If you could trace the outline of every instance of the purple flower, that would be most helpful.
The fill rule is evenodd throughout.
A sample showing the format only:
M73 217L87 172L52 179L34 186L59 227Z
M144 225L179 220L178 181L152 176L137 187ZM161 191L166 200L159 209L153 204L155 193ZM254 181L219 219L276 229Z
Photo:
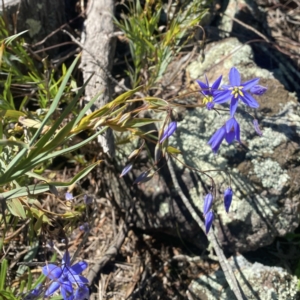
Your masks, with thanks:
M28 295L27 294L23 300L33 300L38 298L38 297L41 293L41 287L42 287L41 283L37 285L34 289L30 291Z
M132 169L133 165L133 163L131 163L126 166L125 167L122 171L120 177L119 175L120 178L127 174Z
M174 133L177 128L177 123L178 122L174 121L170 123L164 131L164 132L160 140L160 144L161 143L168 138Z
M234 67L229 71L229 77L230 85L225 85L221 87L225 90L221 91L224 96L214 100L214 102L220 104L225 102L231 98L230 109L231 117L235 114L238 104L238 100L241 99L244 103L250 107L254 108L258 108L260 106L257 102L247 91L256 86L260 78L255 78L246 82L241 83L241 79L239 71Z
M91 197L85 194L83 197L84 203L87 205L92 203L93 201L93 197Z
M66 194L65 192L65 200L70 201L72 201L74 199L72 193L67 192Z
M81 231L88 232L89 230L89 224L87 223L85 223L81 225L80 224L79 229Z
M79 287L75 293L74 300L78 300L89 299L89 290L87 286L86 285L83 285L79 286Z
M228 213L232 202L233 192L231 188L229 187L225 190L224 195L224 204L226 212Z
M258 121L259 120L255 119L253 121L254 128L259 136L262 136L263 134L259 127Z
M261 96L262 95L267 91L267 88L263 86L257 85L253 86L251 89L250 87L250 92L253 94Z
M66 251L63 257L61 267L53 264L49 264L43 267L42 270L43 274L53 281L51 283L45 293L45 297L48 297L52 295L60 288L61 294L64 300L73 300L74 298L73 288L73 284L76 284L79 288L89 283L87 279L79 274L83 272L87 267L87 263L83 261L79 262L72 266L71 266L69 253Z
M217 153L218 150L224 138L225 138L228 144L229 144L234 141L235 138L239 143L241 143L240 138L240 127L238 123L234 117L233 117L227 121L222 127L217 130L211 138L208 143L211 147L214 153Z
M212 225L214 219L214 215L212 210L210 210L205 216L205 225L206 233L207 235Z
M209 211L210 211L213 203L213 197L211 193L209 193L205 196L204 203L203 212L205 216Z
M201 89L200 93L204 96L203 103L204 104L206 104L207 109L210 110L213 108L216 101L215 100L219 101L219 103L221 103L220 101L224 101L224 102L228 100L228 96L226 94L224 97L224 93L222 93L218 90L222 79L222 75L210 86L207 78L205 74L206 83L199 81L201 80L196 80Z
M200 86L202 95L207 96L213 96L214 92L219 88L222 78L222 76L221 76L210 86L207 78L205 74L206 83L199 81L201 80L196 80L196 81L198 84ZM209 102L211 101L206 101Z
M133 183L133 184L137 184L146 182L150 180L154 176L155 172L153 170L149 170L144 172L143 172L137 177Z

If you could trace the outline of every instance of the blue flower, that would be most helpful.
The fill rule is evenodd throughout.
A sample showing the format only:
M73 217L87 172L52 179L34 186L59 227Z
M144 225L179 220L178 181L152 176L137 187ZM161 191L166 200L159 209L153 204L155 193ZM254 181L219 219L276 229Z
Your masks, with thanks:
M80 231L88 232L90 228L89 229L89 224L87 223L85 223L79 226L79 228Z
M41 293L41 289L42 285L40 284L38 284L34 289L30 291L28 295L27 294L23 300L30 300L37 299L38 297Z
M210 86L207 78L205 75L206 83L203 82L199 80L196 80L201 89L200 93L204 96L203 103L204 104L206 104L207 109L210 110L214 107L215 100L219 101L221 103L220 101L224 101L224 102L228 100L228 96L218 90L222 79L222 75Z
M162 143L163 143L164 140L168 138L174 133L177 128L177 123L178 122L174 121L170 123L164 131L164 132L159 142Z
M251 89L250 87L250 92L256 95L260 95L259 96L264 94L267 90L267 88L259 85L257 85L253 86Z
M89 299L89 290L87 286L86 285L83 285L79 286L79 287L75 293L74 298L74 300L80 300Z
M120 177L119 175L120 178L127 174L132 169L133 165L133 163L128 163L130 164L126 165L122 171Z
M70 201L74 199L72 193L67 192L66 194L65 192L65 200Z
M225 90L221 91L224 96L214 100L214 102L220 104L225 102L231 98L230 109L230 113L232 117L235 113L238 105L238 100L241 99L244 103L250 107L254 108L258 108L259 106L258 102L246 91L253 89L255 94L259 94L259 89L262 93L262 91L257 84L260 78L255 78L246 82L241 83L241 79L239 71L234 67L229 71L229 77L230 85L225 85L221 87ZM257 87L254 89L255 85Z
M135 179L134 183L133 181L133 185L135 184L144 183L150 180L151 180L155 173L153 170L148 170L143 172Z
M230 187L226 189L224 193L224 204L226 212L228 213L232 202L233 192L231 188Z
M224 138L225 138L228 144L229 144L234 141L235 138L239 143L241 143L240 138L240 127L238 123L234 117L233 117L227 121L222 127L217 130L211 138L208 143L211 147L214 153L217 153L218 150Z
M93 197L91 197L85 194L83 197L84 203L87 205L93 203Z
M49 288L45 291L45 296L48 297L52 295L60 288L61 294L64 300L74 300L73 284L78 286L82 288L86 284L88 284L88 280L84 277L78 274L83 272L88 266L86 262L82 261L71 266L69 253L66 251L63 257L61 267L53 264L49 264L43 267L42 270L43 274L53 281L51 282Z
M214 214L212 210L210 210L205 216L205 225L206 233L207 235L212 225L214 218Z
M213 195L210 193L209 193L205 196L204 203L203 212L205 216L208 212L209 212L212 206L213 202Z

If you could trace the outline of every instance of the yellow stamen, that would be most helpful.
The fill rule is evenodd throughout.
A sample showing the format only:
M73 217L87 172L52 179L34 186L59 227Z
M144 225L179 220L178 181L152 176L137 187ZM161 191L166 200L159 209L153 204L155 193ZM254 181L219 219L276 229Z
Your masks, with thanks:
M206 104L213 101L213 97L211 96L205 96L203 99L203 104Z

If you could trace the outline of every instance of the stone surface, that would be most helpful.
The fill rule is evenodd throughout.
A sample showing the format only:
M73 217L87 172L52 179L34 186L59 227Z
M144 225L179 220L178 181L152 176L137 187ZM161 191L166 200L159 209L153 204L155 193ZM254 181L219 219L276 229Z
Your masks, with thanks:
M177 157L187 165L202 170L223 170L227 172L215 171L208 174L215 180L217 196L213 206L216 217L214 228L226 252L244 252L254 250L272 243L276 237L292 232L299 224L300 185L297 180L300 176L300 162L299 158L300 148L300 114L299 105L294 94L289 93L276 78L278 70L270 71L257 67L253 61L253 54L250 46L240 44L237 39L229 39L208 45L204 61L201 57L190 64L188 71L193 79L204 79L205 72L211 82L223 73L223 83L226 83L229 70L234 65L241 71L243 81L256 77L261 77L260 84L268 87L267 93L261 97L257 97L261 107L257 110L246 108L242 103L235 118L240 122L242 145L234 143L228 146L225 141L217 155L213 154L207 142L212 135L229 117L228 111L208 111L204 108L188 109L176 107L174 115L180 116L177 133L170 139L169 144L180 149L183 153ZM152 167L148 155L135 162L132 172L123 178L114 180L116 201L125 212L134 209L135 213L134 225L150 233L165 233L191 242L202 249L207 247L206 238L188 212L174 188L166 167L164 167L148 182L133 186L129 184L130 188L125 192L123 180L134 179L142 172ZM203 199L211 184L211 180L203 174L191 171L182 165L175 166L178 179L184 192L192 203L198 214L202 216ZM230 184L229 173L234 194L233 201L229 214L225 213L222 194ZM258 120L263 132L263 137L257 136L252 124L252 114ZM189 97L181 97L177 102L190 103ZM126 160L121 160L120 172L126 164ZM136 145L126 151L128 156ZM144 128L146 132L157 128ZM154 152L150 148L149 153Z
M300 295L297 291L297 277L289 274L283 269L279 267L273 267L265 266L257 262L253 264L249 262L241 255L230 258L229 261L240 285L241 289L245 295L245 299L282 300L295 300L300 299ZM202 275L197 279L192 281L187 291L188 299L191 300L195 299L202 300L230 300L235 298L225 279L223 271L219 270L208 276Z
M299 215L298 210L300 198L299 193L300 163L299 159L300 145L300 109L296 97L286 91L279 81L274 78L272 72L257 67L252 60L253 54L249 46L240 44L236 39L232 38L211 45L206 51L206 56L204 62L194 61L188 68L192 79L204 79L205 72L211 82L223 73L223 83L227 82L227 74L232 66L237 67L242 75L242 82L257 76L261 78L260 84L268 87L268 92L261 97L256 97L261 107L257 110L250 109L241 104L237 112L236 117L241 127L242 145L236 143L229 145L225 142L221 145L218 155L214 155L207 143L209 139L217 129L221 127L229 117L228 111L207 111L204 107L185 111L183 120L179 122L177 136L170 143L181 150L183 154L178 158L186 164L204 171L208 170L221 169L227 172L217 171L207 173L213 178L217 188L217 196L213 207L217 217L214 223L218 236L227 250L240 252L253 250L271 243L275 237L284 235L294 230L299 225ZM211 185L211 180L203 174L196 175L197 179L193 178L190 171L185 168L181 176L187 187L193 203L202 211L204 194ZM224 212L222 194L230 183L235 193L229 215ZM253 116L258 120L263 131L263 137L257 136L252 124ZM178 174L182 166L178 165Z

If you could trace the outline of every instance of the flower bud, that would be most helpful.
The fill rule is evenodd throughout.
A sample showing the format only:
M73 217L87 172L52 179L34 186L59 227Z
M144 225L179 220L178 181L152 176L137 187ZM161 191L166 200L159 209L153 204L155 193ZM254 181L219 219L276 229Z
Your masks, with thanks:
M253 86L251 89L250 87L250 92L256 95L260 95L259 96L264 94L267 90L267 88L259 85L257 85Z
M177 128L177 123L178 122L174 121L170 123L165 130L160 140L160 144L161 143L168 138L174 133Z
M206 233L207 235L212 225L214 218L214 214L212 210L210 210L205 216L205 225Z
M253 121L254 128L258 135L261 136L262 136L263 133L262 132L259 127L258 121L259 120L255 119Z
M133 166L133 164L131 163L126 166L125 167L122 171L121 175L119 176L120 178L127 174L132 168Z
M155 172L153 170L150 170L146 171L142 173L137 177L133 183L133 184L137 184L146 182L150 180L154 176Z
M211 193L210 193L206 195L204 201L204 203L203 212L205 216L211 209L213 202L213 197Z
M233 194L233 192L231 188L230 187L226 189L224 193L224 203L225 209L228 214L229 210L229 209L231 205Z

